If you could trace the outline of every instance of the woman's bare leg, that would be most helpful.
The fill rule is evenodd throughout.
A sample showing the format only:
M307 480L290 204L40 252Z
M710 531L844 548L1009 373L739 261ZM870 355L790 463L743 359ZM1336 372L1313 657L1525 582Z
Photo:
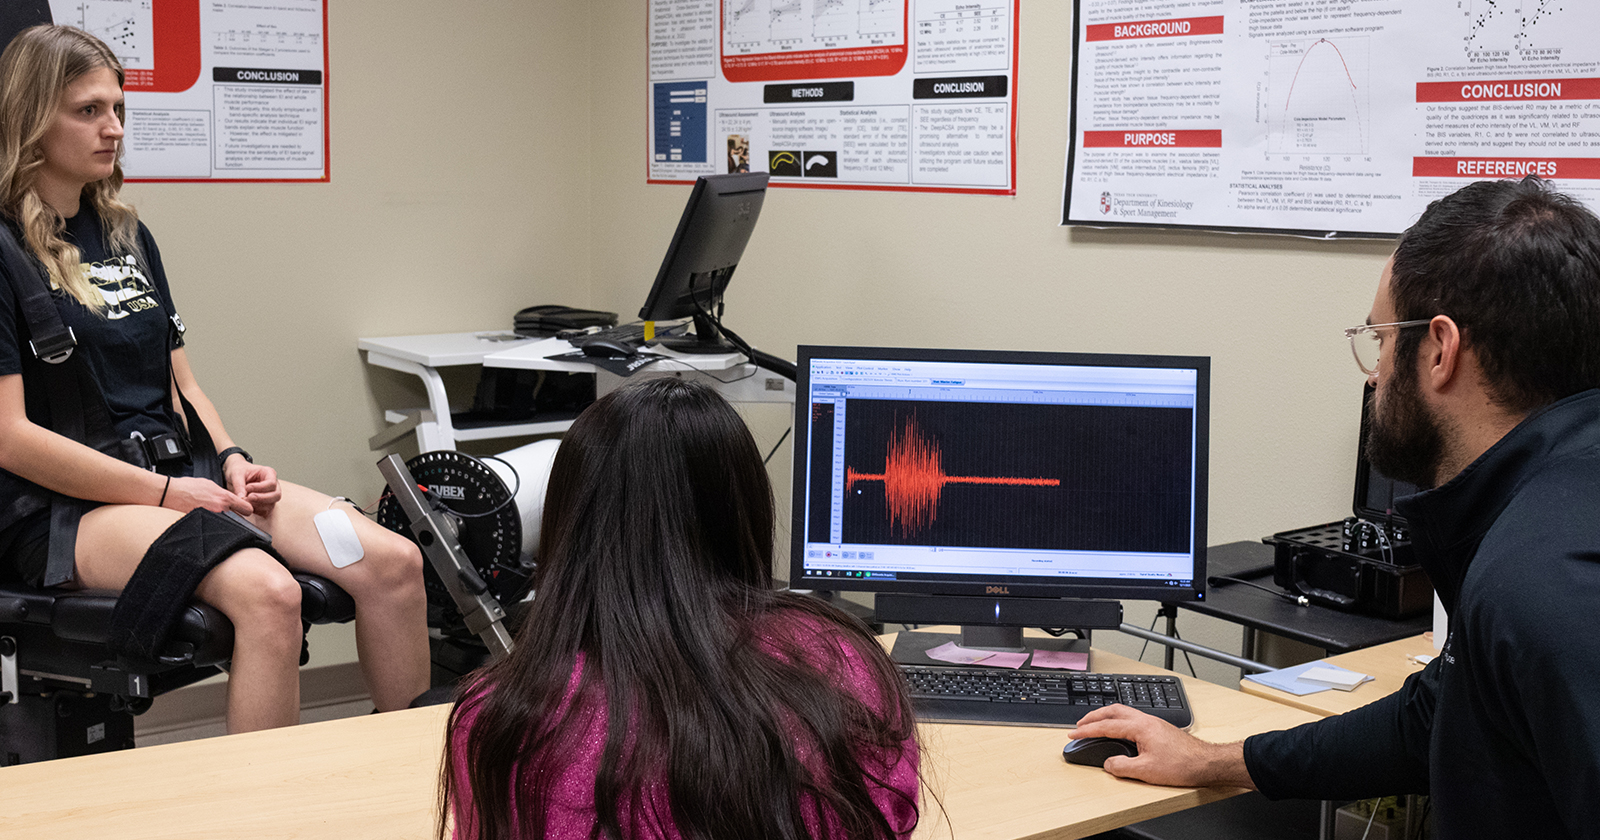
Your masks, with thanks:
M352 506L341 501L332 505L351 521L364 551L362 559L342 568L334 568L311 518L329 508L331 497L289 482L280 481L282 497L267 518L253 517L262 528L272 534L274 548L297 570L313 573L333 581L353 597L357 611L355 623L358 656L374 704L381 712L402 709L429 687L430 660L426 624L426 597L423 586L421 554L413 542L367 519Z
M296 724L299 712L298 660L301 636L299 587L287 570L271 556L254 548L237 552L212 569L201 581L195 596L223 612L234 625L235 639L228 689L227 731L240 732ZM86 588L123 590L150 544L182 516L177 512L149 506L107 505L86 513L80 523L76 547L78 583Z

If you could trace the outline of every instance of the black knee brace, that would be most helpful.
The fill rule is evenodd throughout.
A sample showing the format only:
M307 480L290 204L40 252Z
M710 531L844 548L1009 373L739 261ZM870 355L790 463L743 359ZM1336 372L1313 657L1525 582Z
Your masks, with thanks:
M114 607L111 623L109 646L120 658L135 661L157 660L165 646L172 629L205 574L225 559L243 548L256 548L271 551L269 542L261 537L257 531L227 516L202 509L195 509L178 520L153 542L138 565Z

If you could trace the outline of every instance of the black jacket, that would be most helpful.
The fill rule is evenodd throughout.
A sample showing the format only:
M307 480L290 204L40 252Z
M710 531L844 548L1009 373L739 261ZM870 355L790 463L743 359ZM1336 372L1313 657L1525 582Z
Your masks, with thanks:
M1245 762L1259 789L1270 798L1359 798L1406 793L1431 793L1437 838L1536 837L1545 839L1600 836L1600 390L1591 390L1563 400L1531 416L1445 485L1399 501L1396 506L1412 525L1415 549L1449 613L1450 636L1440 656L1395 693L1355 711L1296 728L1252 737L1244 743Z

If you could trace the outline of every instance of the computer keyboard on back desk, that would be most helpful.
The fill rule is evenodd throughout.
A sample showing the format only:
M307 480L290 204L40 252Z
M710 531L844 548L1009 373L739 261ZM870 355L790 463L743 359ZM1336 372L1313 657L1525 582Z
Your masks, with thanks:
M920 718L926 721L1012 725L1072 727L1093 708L1120 703L1157 716L1183 729L1192 723L1192 714L1181 681L1176 676L1084 673L1078 672L963 667L899 665L910 685L913 704Z

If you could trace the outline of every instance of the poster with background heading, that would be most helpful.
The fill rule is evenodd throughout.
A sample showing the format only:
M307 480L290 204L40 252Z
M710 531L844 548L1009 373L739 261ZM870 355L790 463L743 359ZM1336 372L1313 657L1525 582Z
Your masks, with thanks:
M764 170L781 186L1007 194L1015 193L1017 12L1021 0L650 0L648 32L647 182L680 184L707 174Z
M324 0L48 0L54 23L76 26L96 35L112 49L124 67L126 122L124 169L129 181L328 181L326 8Z
M1404 231L1430 202L1476 180L1538 175L1600 209L1600 38L1600 3L1535 0L1076 0L1071 140L1067 151L1062 223L1094 226L1147 225L1336 236L1392 236Z

